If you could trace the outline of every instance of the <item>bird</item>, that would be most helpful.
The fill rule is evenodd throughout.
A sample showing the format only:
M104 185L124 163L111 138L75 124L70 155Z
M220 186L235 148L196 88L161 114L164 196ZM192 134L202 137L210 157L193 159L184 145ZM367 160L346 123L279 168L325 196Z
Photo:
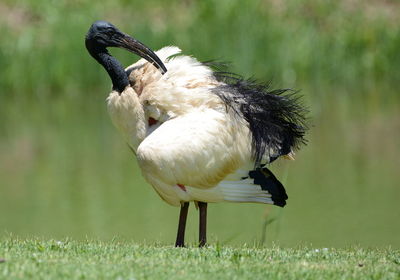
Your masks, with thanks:
M107 109L113 123L136 156L142 175L164 201L170 205L180 207L178 227L175 247L185 247L185 232L189 203L193 202L199 213L199 247L204 247L207 243L207 203L224 202L241 202L271 204L284 207L288 198L284 186L266 166L279 158L293 159L295 150L306 143L305 134L307 129L306 116L307 111L297 91L289 89L271 89L270 83L261 83L254 79L248 79L228 71L226 64L211 60L202 62L191 56L183 54L180 48L173 46L166 46L155 52L133 37L123 32L107 21L99 20L91 25L85 37L85 45L90 55L107 71L112 83L112 89L107 99ZM108 51L112 47L121 48L140 56L139 60L126 68Z

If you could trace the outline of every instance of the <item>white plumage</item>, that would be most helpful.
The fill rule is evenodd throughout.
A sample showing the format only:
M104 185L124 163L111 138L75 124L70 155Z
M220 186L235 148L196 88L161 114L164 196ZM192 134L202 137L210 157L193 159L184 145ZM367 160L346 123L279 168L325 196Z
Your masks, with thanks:
M138 41L123 33L107 22L95 22L86 36L86 46L90 53L108 71L113 83L113 90L107 98L107 105L112 121L136 155L142 174L164 201L174 206L181 206L181 215L176 246L183 246L183 241L188 202L194 201L199 204L201 214L200 231L200 246L205 244L205 212L206 203L223 201L264 203L284 206L287 197L283 186L264 165L281 156L292 157L292 149L303 138L305 127L301 126L303 118L300 112L301 108L291 96L278 96L284 91L268 93L265 87L254 84L247 85L240 80L228 75L225 79L218 79L218 74L206 64L198 61L192 57L183 55L178 47L171 46L163 48L155 53ZM117 60L110 55L106 48L111 46L124 48L144 57L124 70ZM235 84L229 84L228 79L234 79Z
M137 155L138 162L144 176L165 202L178 207L182 201L196 201L211 202L228 201L272 203L270 194L266 191L262 191L260 185L254 185L251 179L241 180L254 166L251 151L251 135L245 122L238 120L226 108L224 102L209 90L221 84L213 76L212 70L198 62L195 58L187 56L175 56L181 52L178 47L166 47L156 52L168 70L163 76L152 64L143 59L128 67L127 70L134 69L128 78L136 82L133 88L129 86L120 94L113 90L107 99L108 109L114 124ZM150 126L148 121L150 117L158 122ZM185 192L178 184L185 185Z

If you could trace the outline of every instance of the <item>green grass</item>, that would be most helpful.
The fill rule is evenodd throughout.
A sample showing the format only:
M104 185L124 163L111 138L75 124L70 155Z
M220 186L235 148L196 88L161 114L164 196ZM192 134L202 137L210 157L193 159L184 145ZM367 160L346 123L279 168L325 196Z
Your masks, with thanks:
M200 250L192 245L187 248L173 248L169 246L132 243L116 240L105 242L87 240L78 242L69 240L56 241L26 240L7 238L0 243L0 257L6 260L0 264L0 279L400 279L400 251L388 248L384 249L368 249L357 247L353 247L345 249L299 247L292 249L286 249L277 247L265 248L259 248L245 245L239 248L214 245Z

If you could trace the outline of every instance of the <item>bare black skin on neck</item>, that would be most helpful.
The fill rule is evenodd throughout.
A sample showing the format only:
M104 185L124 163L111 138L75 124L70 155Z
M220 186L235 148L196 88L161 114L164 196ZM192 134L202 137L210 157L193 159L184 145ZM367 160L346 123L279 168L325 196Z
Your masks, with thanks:
M105 69L109 75L112 81L113 86L113 90L115 90L120 93L128 86L129 82L128 78L126 74L122 65L117 59L110 55L106 48L97 48L99 49L94 48L95 51L92 51L93 49L88 48L89 52Z
M109 75L112 81L113 89L121 93L129 84L128 76L125 72L123 67L120 62L109 53L107 49L109 47L116 47L123 48L144 58L160 70L163 75L167 70L165 66L154 52L149 48L140 42L126 34L123 33L110 23L103 21L97 21L93 23L88 32L85 39L85 44L87 49L91 56L97 60L105 69Z

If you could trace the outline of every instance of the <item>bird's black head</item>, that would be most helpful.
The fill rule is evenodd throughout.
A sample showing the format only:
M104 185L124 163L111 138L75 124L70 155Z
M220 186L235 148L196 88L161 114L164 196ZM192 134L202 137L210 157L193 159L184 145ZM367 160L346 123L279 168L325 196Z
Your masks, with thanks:
M104 21L97 21L92 24L86 35L85 41L86 47L91 55L98 61L103 64L99 59L99 54L108 53L106 49L108 47L117 47L125 49L138 55L145 59L151 63L160 70L163 75L167 70L163 63L155 53L149 48L142 43L117 29L114 25L108 22Z
M111 23L104 21L95 21L91 26L86 35L86 45L92 46L103 47L103 48L110 47L118 47L118 41L126 35L121 32L113 25Z
M154 52L149 48L142 43L117 29L115 26L108 22L104 21L95 21L92 25L87 33L85 42L88 50L91 55L96 58L96 54L103 51L108 47L116 47L123 48L140 56L144 58L154 65L164 74L167 70L162 62Z

